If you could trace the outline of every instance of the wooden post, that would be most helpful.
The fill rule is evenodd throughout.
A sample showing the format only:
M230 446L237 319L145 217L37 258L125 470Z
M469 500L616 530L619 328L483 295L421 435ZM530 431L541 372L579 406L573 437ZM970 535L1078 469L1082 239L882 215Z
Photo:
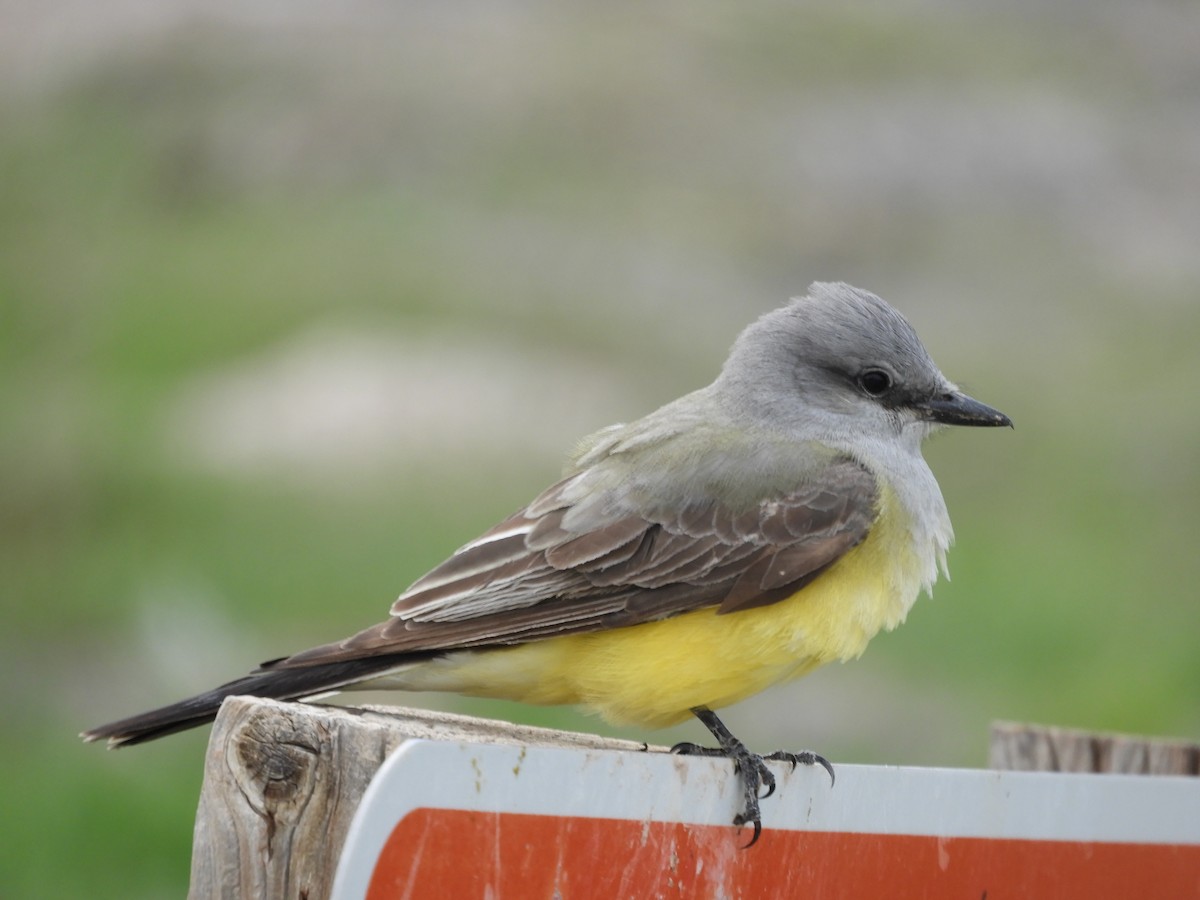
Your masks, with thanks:
M196 821L189 898L298 898L310 900L327 897L348 827L366 787L381 764L404 741L410 738L599 749L644 750L645 744L435 712L387 707L350 708L281 702L252 697L231 697L225 701L215 722L206 757L204 780Z
M1163 775L1200 775L1200 744L1174 739L1158 739L1120 734L1092 733L1062 728L1007 722L994 722L991 728L989 768L1006 770Z

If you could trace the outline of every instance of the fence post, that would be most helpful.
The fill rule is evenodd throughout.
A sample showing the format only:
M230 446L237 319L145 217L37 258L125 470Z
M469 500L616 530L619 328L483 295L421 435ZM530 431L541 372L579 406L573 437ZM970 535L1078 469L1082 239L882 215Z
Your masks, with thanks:
M1174 739L1159 739L1112 733L1093 733L1057 727L1011 722L994 722L991 727L989 767L1002 770L1163 775L1200 775L1200 744Z
M210 738L194 836L189 900L217 898L327 898L347 830L361 798L375 772L396 748L409 738L506 744L628 750L645 750L644 744L436 712L387 707L349 708L280 702L254 697L230 697L222 706Z

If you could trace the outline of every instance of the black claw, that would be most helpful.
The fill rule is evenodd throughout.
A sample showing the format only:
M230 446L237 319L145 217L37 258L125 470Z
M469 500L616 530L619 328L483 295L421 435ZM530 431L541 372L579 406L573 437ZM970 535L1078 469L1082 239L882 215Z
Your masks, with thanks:
M759 799L765 799L771 796L775 792L776 786L776 780L772 772L764 764L759 767L761 786L766 788L766 792L758 795Z
M753 834L749 842L740 849L748 849L753 846L760 838L762 831L761 821L758 818L753 821ZM738 823L735 818L735 825L740 827L746 823Z
M827 772L831 780L831 787L834 785L836 776L832 764L825 758L818 755L816 759L817 764L821 765Z

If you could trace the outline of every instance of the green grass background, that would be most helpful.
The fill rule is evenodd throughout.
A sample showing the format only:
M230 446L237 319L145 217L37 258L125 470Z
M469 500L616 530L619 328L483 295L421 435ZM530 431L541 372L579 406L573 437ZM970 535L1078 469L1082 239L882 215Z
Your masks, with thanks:
M1195 737L1200 730L1196 525L1200 355L1197 87L1194 12L1173 4L1017 4L1002 8L895 4L862 13L833 4L511 5L454 10L429 2L395 10L302 8L267 19L179 0L151 22L78 5L63 31L33 5L12 8L0 108L0 552L3 576L0 897L157 897L183 894L206 732L112 754L74 739L79 729L205 688L260 661L371 625L410 581L552 480L572 439L613 419L635 417L712 377L739 327L817 280L846 280L879 292L907 312L947 374L1015 418L1016 431L947 433L928 448L960 535L950 559L954 577L854 665L834 667L729 711L734 730L762 746L814 746L836 761L982 765L988 721L998 718ZM260 364L345 332L413 349L466 381L433 428L399 402L384 412L398 430L339 456L339 434L289 454L276 443L248 462L216 460L183 438L196 395L231 373L252 386ZM570 728L607 730L573 711L423 697L451 708ZM299 415L323 410L298 385L287 396ZM516 385L498 410L485 389L491 380ZM631 738L697 739L695 727ZM487 348L484 376L467 363Z

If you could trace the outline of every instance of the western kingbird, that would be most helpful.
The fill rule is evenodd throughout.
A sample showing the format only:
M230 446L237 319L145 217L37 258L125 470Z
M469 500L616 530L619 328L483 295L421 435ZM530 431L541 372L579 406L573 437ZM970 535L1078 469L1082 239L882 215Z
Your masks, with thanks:
M264 664L249 675L182 702L93 729L82 736L114 746L140 742L211 721L225 696L244 694L300 700L351 687L447 691L540 704L578 704L617 724L663 727L696 715L721 745L717 751L677 744L676 750L728 756L741 776L744 803L734 822L760 831L759 792L771 793L775 782L762 757L749 751L711 712L834 660L857 658L877 632L900 625L920 592L932 589L952 540L951 523L937 482L920 452L923 439L942 425L1011 426L1009 417L967 396L941 374L906 319L879 297L844 284L816 283L809 294L759 318L739 335L716 381L633 422L607 427L579 444L562 479L414 583L392 606L389 620L345 639ZM830 764L813 753L779 753L766 757L796 762Z

